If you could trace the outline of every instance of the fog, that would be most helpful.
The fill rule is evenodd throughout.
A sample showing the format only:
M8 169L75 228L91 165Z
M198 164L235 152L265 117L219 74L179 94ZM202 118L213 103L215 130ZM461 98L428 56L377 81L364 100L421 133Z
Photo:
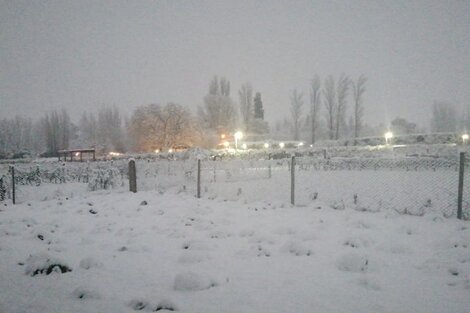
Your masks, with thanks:
M428 127L433 101L446 101L460 108L470 103L470 64L468 60L470 53L470 1L421 1L293 1L0 1L0 114L2 118L17 115L37 117L52 109L66 108L76 121L84 110L92 111L101 105L117 106L124 114L130 115L137 106L153 103L176 102L192 109L194 113L208 91L210 81L216 75L227 78L231 84L233 101L238 104L238 91L243 83L250 82L254 91L262 94L266 120L272 123L289 114L289 94L294 89L301 90L308 105L310 80L317 74L323 81L329 75L336 77L344 73L354 80L361 74L367 77L367 90L364 95L364 119L369 124L388 123L398 115L412 121L424 128Z

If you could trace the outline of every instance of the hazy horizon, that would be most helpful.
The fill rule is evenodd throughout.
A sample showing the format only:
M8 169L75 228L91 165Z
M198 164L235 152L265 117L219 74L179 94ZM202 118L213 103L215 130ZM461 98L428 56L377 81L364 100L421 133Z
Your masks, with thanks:
M458 106L469 105L470 66L468 60L470 53L470 1L399 1L387 2L365 1L297 1L293 2L279 1L75 1L0 1L0 105L2 117L18 115L34 117L52 109L67 108L75 121L82 111L93 111L100 105L117 106L126 115L139 105L173 102L185 105L193 110L202 103L213 75L226 77L231 83L231 98L238 104L238 90L244 82L251 82L255 92L261 92L267 121L273 122L289 114L289 92L295 88L304 92L304 113L308 112L309 82L317 73L323 80L329 75L338 76L344 73L354 80L363 73L368 79L364 102L366 122L373 124L387 123L398 115L427 128L433 101L447 101Z

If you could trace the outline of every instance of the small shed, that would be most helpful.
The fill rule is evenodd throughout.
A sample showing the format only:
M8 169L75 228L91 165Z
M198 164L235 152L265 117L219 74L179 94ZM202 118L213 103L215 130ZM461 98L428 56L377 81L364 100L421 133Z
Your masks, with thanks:
M84 154L86 156L85 160L90 160L90 159L94 161L96 160L95 149L73 149L69 150L59 150L58 153L58 157L59 161L66 161L64 162L71 161L69 162L78 161L83 162L84 158Z

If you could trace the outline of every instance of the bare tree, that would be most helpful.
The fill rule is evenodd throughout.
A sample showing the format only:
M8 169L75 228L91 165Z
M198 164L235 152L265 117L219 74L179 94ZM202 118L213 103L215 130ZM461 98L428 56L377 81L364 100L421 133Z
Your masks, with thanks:
M326 110L325 116L326 118L329 137L330 140L334 139L335 131L336 105L336 101L335 82L334 77L330 75L325 81L325 86L323 91L325 108Z
M298 93L297 89L294 89L290 96L290 108L292 119L293 125L293 140L299 140L299 137L300 123L302 111L303 101L303 95L302 93Z
M223 133L232 131L235 127L237 119L237 113L233 102L230 97L230 82L224 78L220 78L220 83L216 75L210 84L209 89L209 94L204 97L204 106L198 108L198 113L201 123L207 128Z
M113 150L122 151L124 150L122 126L122 120L118 108L106 106L102 106L99 110L98 114L97 133L97 140L98 148L103 151L108 151Z
M455 108L453 104L446 102L439 102L435 101L433 105L433 112L431 122L431 128L433 132L455 132L457 125L457 113Z
M134 149L138 151L152 151L156 149L162 150L172 148L181 145L190 146L196 141L195 137L198 132L195 131L195 124L189 111L184 107L180 105L172 103L168 103L165 107L155 104L140 107L135 110L130 122L130 132L135 144Z
M321 90L320 92L321 84L320 76L316 75L312 81L311 86L310 98L310 102L311 108L310 106L311 129L311 143L314 144L316 140L316 131L318 127L318 116L320 108L321 98L320 100Z
M83 112L82 116L79 122L79 136L80 142L83 147L96 147L97 139L97 132L98 130L96 116L92 113Z
M358 138L362 129L363 124L363 120L364 110L362 103L363 99L363 95L366 90L365 85L368 79L364 75L360 75L357 81L352 83L354 102L353 122L354 124L354 138Z
M343 74L342 74L338 80L337 87L337 107L336 111L335 132L335 139L338 140L340 135L340 126L345 124L345 115L347 107L347 98L350 82L349 78Z
M249 125L254 113L253 108L253 89L250 83L248 82L244 84L243 84L240 90L239 91L240 105L240 109L242 120L243 126L245 131L248 130Z

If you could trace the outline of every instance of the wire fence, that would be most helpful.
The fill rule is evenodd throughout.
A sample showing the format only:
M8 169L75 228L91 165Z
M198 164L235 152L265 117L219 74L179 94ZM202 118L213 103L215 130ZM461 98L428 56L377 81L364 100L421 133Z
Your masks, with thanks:
M447 217L457 216L459 185L459 160L456 156L444 158L418 157L383 158L345 157L327 158L315 156L300 157L271 160L201 160L136 160L137 191L176 192L222 201L242 201L246 203L264 202L264 206L292 203L299 206L329 207L340 210L350 208L361 211L377 212L383 210L393 210L400 213L420 216L429 213L437 213ZM25 164L15 166L16 199L20 202L72 197L85 192L104 190L129 191L129 165L127 159L110 162ZM470 219L470 159L466 157L463 164L464 170L461 205L463 218ZM0 168L0 201L5 202L12 198L12 179L10 170L4 166Z

